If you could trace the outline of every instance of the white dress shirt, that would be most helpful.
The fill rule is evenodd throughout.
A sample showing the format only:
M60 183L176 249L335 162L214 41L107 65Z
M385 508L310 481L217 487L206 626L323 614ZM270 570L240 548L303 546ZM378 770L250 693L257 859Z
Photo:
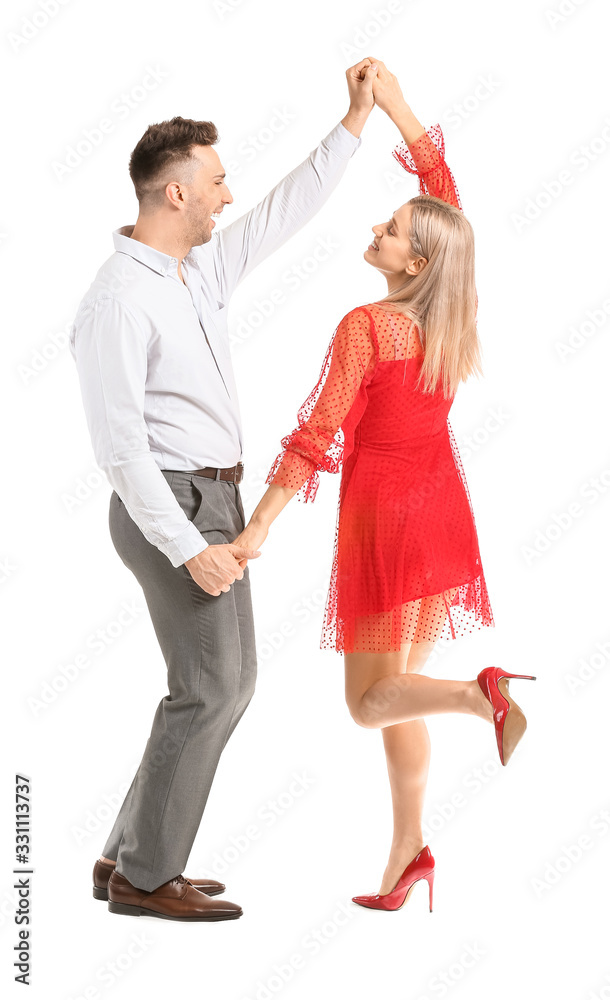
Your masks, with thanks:
M307 158L274 187L257 206L220 231L212 231L210 242L192 248L180 264L186 286L177 275L177 259L130 237L133 225L113 231L115 252L105 261L79 305L68 339L75 360L95 459L145 537L178 566L208 546L198 528L188 520L161 471L233 466L242 459L242 428L229 344L226 306L235 287L254 267L280 247L316 214L339 182L353 153L362 142L339 123Z

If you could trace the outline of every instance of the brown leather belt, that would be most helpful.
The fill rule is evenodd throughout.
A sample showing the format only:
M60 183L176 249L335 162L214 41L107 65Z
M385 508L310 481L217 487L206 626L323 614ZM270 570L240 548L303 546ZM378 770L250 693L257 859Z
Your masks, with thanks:
M229 481L239 484L243 480L244 463L238 462L236 466L219 469L211 467L206 467L202 469L194 470L189 470L189 474L199 475L218 480Z

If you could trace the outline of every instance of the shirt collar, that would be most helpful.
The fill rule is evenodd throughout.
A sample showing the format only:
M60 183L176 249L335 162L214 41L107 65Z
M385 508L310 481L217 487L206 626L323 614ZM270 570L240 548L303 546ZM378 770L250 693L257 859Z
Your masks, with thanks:
M127 225L113 231L113 239L115 250L128 255L162 275L177 274L177 258L172 257L140 241L130 238L135 225Z

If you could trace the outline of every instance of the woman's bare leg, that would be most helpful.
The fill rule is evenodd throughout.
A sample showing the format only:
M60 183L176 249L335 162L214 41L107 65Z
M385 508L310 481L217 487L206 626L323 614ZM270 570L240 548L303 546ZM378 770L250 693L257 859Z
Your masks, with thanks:
M356 722L366 728L381 728L392 794L394 829L389 859L379 891L382 895L393 890L406 866L424 846L421 823L429 764L430 750L429 736L424 720L425 715L453 712L475 715L493 723L493 710L476 681L441 680L417 675L416 668L421 669L434 643L406 643L400 652L376 653L345 653L346 699L350 713ZM417 651L418 646L428 646L427 650Z
M402 654L353 652L344 654L346 662L346 699L350 713L357 723L366 728L384 728L398 723L420 719L428 715L453 712L478 716L486 721L493 722L493 709L480 688L476 679L469 681L444 680L422 676L410 671L400 672L395 658Z
M430 759L430 740L426 724L423 718L388 726L382 729L382 734L391 789L393 812L393 835L389 859L378 891L381 895L392 891L407 865L425 845L422 829L422 817ZM417 672L422 669L435 644L433 641L405 644L402 651L406 656L406 672Z
M394 827L389 860L379 889L380 895L392 891L406 866L423 847L422 817L430 757L430 740L424 719L426 715L454 711L476 715L493 723L493 709L481 691L477 681L455 682L415 676L423 667L434 646L434 641L404 643L400 652L379 654L371 653L345 653L346 687L346 700L354 721L368 728L381 728L392 795ZM446 604L441 594L421 600L419 616L429 623L434 618L440 627L446 615ZM450 603L455 591L448 591L447 598Z

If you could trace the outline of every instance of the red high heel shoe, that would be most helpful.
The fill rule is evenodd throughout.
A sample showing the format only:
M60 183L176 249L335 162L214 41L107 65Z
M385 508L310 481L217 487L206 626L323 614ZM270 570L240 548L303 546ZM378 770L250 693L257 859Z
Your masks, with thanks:
M425 846L407 866L394 889L388 894L371 894L352 897L353 901L365 907L389 910L396 910L401 908L407 900L415 883L421 879L426 879L429 886L429 908L432 913L433 893L433 885L435 869L435 862L428 846Z
M494 723L499 754L502 765L506 765L519 741L524 734L527 724L524 714L518 705L511 699L508 689L508 680L512 678L529 679L536 680L535 676L513 674L496 667L489 667L482 670L477 676L477 680L483 693L493 706Z

